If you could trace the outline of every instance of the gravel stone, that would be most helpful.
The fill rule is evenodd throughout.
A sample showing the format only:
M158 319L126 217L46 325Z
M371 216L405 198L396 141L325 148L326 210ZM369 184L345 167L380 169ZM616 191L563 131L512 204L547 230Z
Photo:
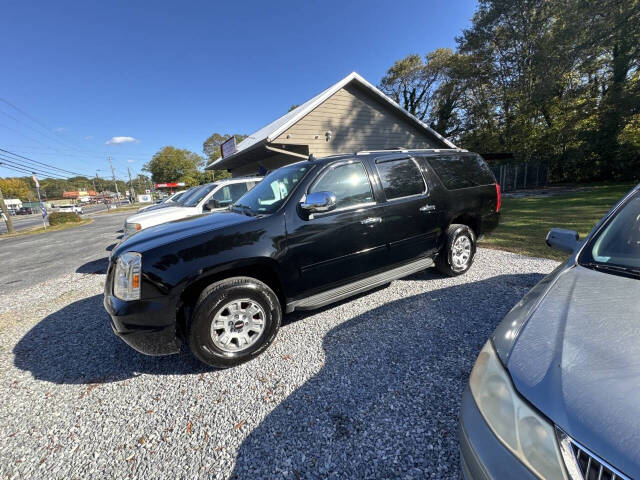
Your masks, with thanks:
M104 274L70 273L45 281L28 290L0 294L0 478L66 479L71 478L238 478L243 479L300 478L458 478L457 419L460 397L479 350L505 313L539 280L553 269L558 262L479 248L475 265L463 277L443 278L433 268L355 298L322 309L288 315L274 344L256 360L229 370L213 370L197 362L188 351L169 357L148 357L133 351L112 333L102 303Z

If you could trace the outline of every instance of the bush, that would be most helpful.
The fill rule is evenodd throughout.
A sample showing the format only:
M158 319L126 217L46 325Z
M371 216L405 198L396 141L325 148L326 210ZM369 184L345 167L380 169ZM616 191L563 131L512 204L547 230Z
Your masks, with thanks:
M81 217L77 214L73 212L53 212L48 216L49 220L49 225L51 226L68 223L76 223L81 221Z

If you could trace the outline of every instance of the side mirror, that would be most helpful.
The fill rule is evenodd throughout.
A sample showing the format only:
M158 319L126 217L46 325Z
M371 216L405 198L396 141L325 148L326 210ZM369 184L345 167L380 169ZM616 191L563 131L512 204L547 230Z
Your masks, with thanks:
M562 252L571 254L579 247L579 234L575 231L559 228L552 228L549 232L546 238L547 245Z
M327 212L336 208L336 198L334 192L322 191L307 194L305 200L300 203L300 207L306 212L311 213Z
M220 203L215 199L210 199L205 205L205 210L209 210L209 211L220 208Z

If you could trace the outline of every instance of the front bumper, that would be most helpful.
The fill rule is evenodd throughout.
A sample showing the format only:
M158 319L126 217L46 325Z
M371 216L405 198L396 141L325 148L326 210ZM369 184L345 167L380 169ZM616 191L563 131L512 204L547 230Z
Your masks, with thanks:
M175 309L169 298L162 297L150 300L123 301L112 295L104 294L104 306L111 318L111 326L114 332L118 336L130 346L141 353L149 355L162 355L178 353L182 342L177 333Z
M537 480L536 476L505 447L492 432L480 412L467 385L463 394L459 420L459 433L461 469L465 480L486 479L510 479Z

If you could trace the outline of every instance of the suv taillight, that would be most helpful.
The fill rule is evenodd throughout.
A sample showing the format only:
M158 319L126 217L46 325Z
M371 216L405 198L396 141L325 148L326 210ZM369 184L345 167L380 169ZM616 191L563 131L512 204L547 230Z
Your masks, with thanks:
M501 192L500 187L498 183L495 184L496 189L497 199L496 208L496 212L499 212L501 208Z

